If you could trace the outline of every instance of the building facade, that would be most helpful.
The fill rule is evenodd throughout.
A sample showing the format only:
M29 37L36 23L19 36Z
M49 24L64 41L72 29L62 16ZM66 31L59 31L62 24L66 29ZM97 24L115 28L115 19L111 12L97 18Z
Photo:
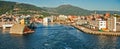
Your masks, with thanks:
M117 18L113 16L112 15L109 19L108 17L107 23L107 27L109 30L110 31L117 31L116 28L117 30L116 25L117 20L116 22Z
M106 27L106 21L101 20L100 22L99 20L99 30L107 28Z

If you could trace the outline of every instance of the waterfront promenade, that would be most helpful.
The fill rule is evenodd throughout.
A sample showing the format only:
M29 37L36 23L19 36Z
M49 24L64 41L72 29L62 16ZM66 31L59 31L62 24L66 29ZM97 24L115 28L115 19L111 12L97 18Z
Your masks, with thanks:
M82 26L76 25L70 25L81 31L85 33L98 35L107 35L116 36L120 36L120 32L107 32L101 31L103 32L99 31L95 31L91 29L86 28Z

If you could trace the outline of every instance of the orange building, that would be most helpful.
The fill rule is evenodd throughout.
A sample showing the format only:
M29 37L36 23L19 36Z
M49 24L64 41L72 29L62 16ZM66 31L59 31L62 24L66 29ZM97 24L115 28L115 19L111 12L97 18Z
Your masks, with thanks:
M76 16L71 16L71 15L67 17L71 20L74 20L78 17Z
M110 13L106 13L104 18L107 19L110 17Z

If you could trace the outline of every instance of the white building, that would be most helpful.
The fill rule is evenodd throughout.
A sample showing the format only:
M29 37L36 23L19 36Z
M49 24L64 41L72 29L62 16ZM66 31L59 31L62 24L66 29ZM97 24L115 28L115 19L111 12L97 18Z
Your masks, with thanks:
M59 15L59 19L62 20L66 20L67 18L67 16L63 15Z
M116 28L118 28L116 22L117 24L117 18L113 16L109 18L108 19L107 23L108 21L108 29L111 31L120 31Z
M47 18L43 18L43 24L48 24L48 18L46 17Z
M116 20L117 20L115 16L114 19L114 27L113 31L116 31Z
M43 23L49 24L47 23L53 22L53 17L47 17L43 18Z
M99 21L99 30L103 29L101 28L106 28L106 21Z

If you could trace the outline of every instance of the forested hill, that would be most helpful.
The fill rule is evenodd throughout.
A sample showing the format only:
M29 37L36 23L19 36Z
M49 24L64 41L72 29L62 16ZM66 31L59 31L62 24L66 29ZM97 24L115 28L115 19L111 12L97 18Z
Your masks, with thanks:
M95 10L91 11L93 10L88 10L78 7L71 5L61 5L59 6L54 8L44 7L44 10L45 8L48 12L53 13L61 14L68 15L90 15L91 13L95 13L95 12L99 14L104 14L108 12L112 14L117 13L115 14L120 14L120 11L105 11Z
M0 1L0 15L6 13L8 11L13 10L15 3L16 2L12 2Z
M44 6L44 9L46 9L48 12L53 13L61 14L66 15L88 15L92 12L91 11L84 9L74 6L70 5L61 5L55 8L46 8Z
M46 11L45 10L39 7L32 5L23 3L19 3L6 1L0 1L0 14L3 14L7 12L9 13L13 13L17 11L17 13L38 13L42 11Z

